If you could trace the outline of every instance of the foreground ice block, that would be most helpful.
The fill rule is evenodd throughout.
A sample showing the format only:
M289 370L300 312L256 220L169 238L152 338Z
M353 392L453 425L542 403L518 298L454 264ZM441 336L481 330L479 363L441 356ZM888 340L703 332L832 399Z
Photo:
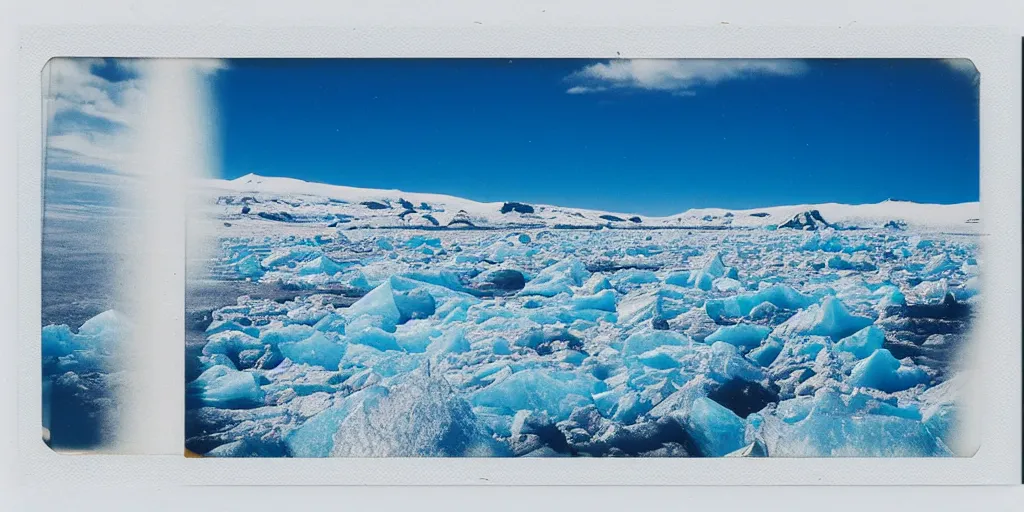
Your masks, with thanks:
M385 281L343 311L344 316L351 322L361 317L368 317L379 319L377 327L393 333L402 318L394 298L394 293L390 281Z
M455 393L442 377L420 369L388 390L387 394L354 410L340 424L333 436L332 456L381 457L437 456L446 457L495 455L496 446L490 438L484 435L469 404Z
M756 307L766 302L770 303L779 308L795 310L805 308L818 301L817 294L813 295L802 293L789 286L781 285L772 285L752 293L736 295L723 299L711 299L706 302L705 309L709 317L713 319L734 318L746 316Z
M804 403L796 413L787 417L774 414L752 416L748 421L756 426L754 434L764 440L770 457L917 457L950 455L948 449L932 435L922 421L895 415L870 413L870 407L878 402L857 403L830 390L822 389L812 397L793 399ZM779 404L778 411L782 411L788 401Z
M693 342L685 335L673 331L647 330L635 333L625 340L622 349L622 353L626 356L638 356L643 353L665 346L688 346Z
M525 287L519 293L523 296L535 295L545 297L553 297L561 293L573 294L572 287L581 287L590 276L584 264L575 258L568 258L543 269L535 278L526 283Z
M279 347L283 356L297 363L302 363L329 369L336 369L345 353L346 347L343 343L328 338L322 333L318 331L306 339L296 342L282 343Z
M773 335L784 337L795 335L812 335L827 336L837 340L850 335L870 325L873 321L869 318L851 314L845 306L839 299L830 296L825 298L820 305L816 304L801 311L779 326L773 331Z
M55 360L60 371L73 370L80 373L95 371L109 372L116 368L115 359L123 342L130 336L132 325L123 314L113 310L107 310L87 320L82 324L77 333L73 333L67 325L50 325L42 327L41 348L44 366Z
M473 394L470 400L474 406L495 408L507 411L511 414L519 410L542 411L558 421L568 418L573 409L591 403L591 393L593 381L587 377L548 370L536 369L517 372L502 381L488 386Z
M189 384L189 391L200 399L204 404L224 408L242 408L263 404L264 394L258 383L256 375L252 373L240 371L225 366L217 365L203 372L196 380Z
M751 324L737 324L730 326L725 326L721 327L705 339L705 342L710 344L719 341L723 341L741 348L750 348L759 346L772 330L766 326Z
M614 291L606 289L593 295L584 295L573 297L573 306L575 309L582 310L590 309L613 312L616 312L616 296Z
M299 266L297 272L298 275L313 275L320 274L333 275L342 272L348 267L352 265L352 263L344 264L333 259L325 255L321 255L316 258Z
M857 364L853 369L850 376L850 383L855 386L868 387L888 392L902 391L928 381L929 377L924 371L910 364L904 364L898 360L886 349L876 349L871 355Z
M342 422L356 409L375 402L387 394L387 389L380 386L372 386L355 392L350 395L339 400L333 405L307 421L299 428L290 432L284 440L292 456L297 457L330 457L334 444L334 436Z
M744 440L745 422L731 411L710 399L702 397L696 399L683 420L686 429L700 449L702 455L712 457L720 457L740 449L746 444Z
M882 348L885 341L885 335L883 330L873 325L871 325L847 337L840 339L834 347L838 350L848 352L854 355L858 359L862 359L871 355L876 350Z

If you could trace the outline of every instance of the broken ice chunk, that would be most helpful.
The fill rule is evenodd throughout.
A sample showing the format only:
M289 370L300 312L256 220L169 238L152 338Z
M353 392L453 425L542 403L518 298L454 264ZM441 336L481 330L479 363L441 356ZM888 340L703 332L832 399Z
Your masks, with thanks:
M246 277L250 278L257 279L263 276L265 271L257 256L253 254L251 254L232 264L231 267L235 273L244 278Z
M829 295L820 305L816 304L798 313L778 326L772 333L778 337L784 338L795 335L813 335L828 336L834 339L839 339L850 335L873 323L872 319L851 314L839 299Z
M574 309L581 310L591 309L612 312L616 312L616 296L614 291L607 289L592 295L584 295L573 297L573 305Z
M433 355L456 354L467 352L470 350L470 343L467 341L464 329L456 328L449 331L431 343L426 352Z
M772 330L766 326L751 324L737 324L735 325L721 327L713 333L705 338L705 343L711 344L717 341L722 341L731 344L740 348L746 349L759 346Z
M387 394L354 409L340 424L333 437L331 456L380 457L438 456L445 457L472 456L494 456L499 448L490 437L486 436L469 404L455 392L440 374L419 370L389 388Z
M373 386L355 392L308 420L299 428L290 432L285 439L285 443L292 457L329 457L333 447L333 436L342 422L354 409L362 407L364 403L372 403L387 394L387 389L380 386Z
M853 400L828 389L821 389L813 396L787 400L780 403L776 414L752 414L748 421L753 425L759 424L757 435L762 435L771 457L916 457L949 455L949 451L931 434L922 422L900 416L885 414L872 414L869 409L878 402ZM799 402L799 407L789 407L791 402ZM783 410L789 410L788 417L784 416Z
M738 295L722 299L710 299L705 304L705 310L708 316L716 321L725 318L736 318L748 315L756 307L763 303L768 302L779 308L795 310L805 308L813 304L821 297L817 294L804 294L786 285L772 285L752 293Z
M591 294L596 294L603 290L607 290L612 288L611 284L605 276L599 273L595 273L584 283L583 288L584 291Z
M696 399L683 420L684 426L700 450L702 455L712 457L720 457L741 449L745 444L744 435L746 423L729 409L706 397L701 397Z
M205 331L207 335L228 331L235 331L242 332L250 336L259 336L259 329L251 326L243 326L233 320L225 320L223 321L215 321L211 322Z
M897 360L887 349L877 349L868 357L857 364L852 371L850 377L850 385L868 387L888 392L894 392L907 389L928 381L929 377L924 371L910 364L904 364Z
M264 393L259 385L255 374L236 370L226 366L218 365L206 370L194 381L188 385L190 394L197 397L205 404L222 408L240 408L256 406L262 404L264 399Z
M783 343L776 338L769 338L759 346L748 353L747 357L758 364L763 367L769 367L779 355L783 348Z
M653 330L645 330L632 335L625 341L622 349L622 353L627 356L638 356L644 353L663 346L689 346L692 342L688 337L682 334L673 331Z
M523 296L535 295L547 297L553 297L561 293L573 294L572 287L580 287L590 275L584 264L575 258L569 258L553 264L545 268L533 279L529 281L519 294Z
M885 339L884 331L876 326L871 325L847 337L840 339L835 346L836 350L845 351L851 353L858 359L862 359L871 355L875 350L880 349L884 345Z
M951 260L948 253L943 252L930 259L921 271L921 275L926 276L938 276L948 271L952 271L957 269L959 265Z
M573 409L590 403L592 381L582 376L564 375L565 380L558 378L558 372L544 369L518 371L502 381L489 385L470 396L474 406L500 408L507 411L511 414L519 410L544 411L557 422L567 418Z
M394 295L390 281L387 281L375 288L344 310L344 314L350 322L360 317L371 316L380 319L377 327L393 333L400 321L401 315L395 302Z
M920 283L913 288L911 292L918 302L928 304L941 304L949 291L948 281L944 278L937 281L925 281Z
M345 353L346 346L342 343L329 339L322 333L318 331L311 336L301 341L284 343L279 346L281 354L294 362L307 364L322 367L326 369L336 369Z
M402 350L394 335L377 327L372 326L350 333L346 340L351 343L369 346L381 351L393 350L398 351Z
M230 357L236 357L241 351L253 349L261 349L265 346L262 341L242 332L236 331L221 331L207 337L207 341L202 350L203 355L223 354Z
M298 266L296 274L301 275L313 275L320 274L333 275L343 271L354 264L349 262L343 263L336 261L325 255L321 255L314 259Z

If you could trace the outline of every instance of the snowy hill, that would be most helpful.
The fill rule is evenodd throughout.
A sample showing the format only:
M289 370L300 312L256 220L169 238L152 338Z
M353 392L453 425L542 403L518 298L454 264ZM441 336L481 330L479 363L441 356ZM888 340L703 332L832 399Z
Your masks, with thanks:
M267 177L251 174L232 180L206 180L201 188L216 201L217 214L226 220L248 219L281 222L325 223L337 227L514 228L518 227L579 228L763 228L795 229L842 228L880 228L888 225L934 230L977 231L980 224L980 205L976 202L949 205L927 204L890 200L875 204L852 205L833 203L780 206L742 210L714 208L692 209L676 215L658 217L518 202L513 197L507 202L484 203L448 195L350 187L309 182L290 178Z

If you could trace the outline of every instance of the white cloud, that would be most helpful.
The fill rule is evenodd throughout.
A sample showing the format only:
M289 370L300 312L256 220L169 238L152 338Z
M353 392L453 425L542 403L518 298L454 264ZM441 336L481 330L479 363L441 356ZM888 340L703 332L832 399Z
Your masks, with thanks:
M59 169L48 169L47 174L48 178L58 179L94 187L113 189L122 186L133 178L132 177L119 174L97 172L79 171L75 171Z
M141 112L140 104L144 97L141 80L134 78L113 82L95 74L92 70L103 62L96 59L81 59L61 58L51 60L44 72L44 88L54 116L69 112L76 112L86 116L122 125L131 125Z
M97 131L85 131L52 135L47 138L47 167L58 167L83 166L102 169L109 171L126 173L128 170L134 136L134 133L119 132L115 133L105 133Z
M565 91L570 94L584 94L588 93L593 92L603 91L607 89L606 87L592 87L578 86L574 86Z
M636 89L671 92L676 95L689 96L696 94L695 88L712 86L725 81L768 75L773 76L797 76L806 72L807 66L804 62L796 60L760 59L747 60L743 59L635 59L631 60L617 60L589 65L568 76L566 80L574 85L565 91L573 95L613 89Z
M46 144L47 167L87 167L128 174L137 132L145 116L147 96L146 77L154 59L118 59L58 58L50 61L43 72L43 85L46 102L47 135ZM223 61L215 59L192 59L187 62L199 73L208 75L227 67ZM96 70L113 65L123 78L119 80L112 80L99 75Z

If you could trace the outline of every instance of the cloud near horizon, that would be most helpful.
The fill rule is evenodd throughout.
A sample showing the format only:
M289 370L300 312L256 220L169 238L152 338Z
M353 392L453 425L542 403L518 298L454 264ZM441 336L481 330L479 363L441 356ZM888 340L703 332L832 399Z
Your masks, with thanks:
M583 94L614 90L635 89L666 92L679 96L694 96L697 88L714 86L722 82L759 76L775 76L792 77L804 74L808 66L801 60L775 59L624 59L589 65L567 76L565 80L573 85L566 92L570 94Z

